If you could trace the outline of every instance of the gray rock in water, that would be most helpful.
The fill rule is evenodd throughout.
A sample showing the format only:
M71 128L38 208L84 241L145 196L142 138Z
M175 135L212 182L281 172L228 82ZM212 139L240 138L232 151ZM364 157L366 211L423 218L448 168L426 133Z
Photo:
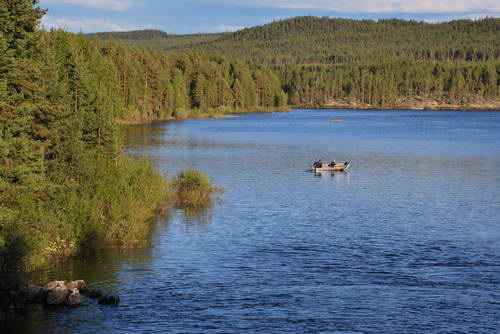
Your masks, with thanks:
M82 296L77 288L73 288L75 289L70 290L68 297L67 295L66 304L73 307L75 307L81 305L85 300L83 296Z
M82 280L75 280L77 281L73 281L65 284L66 288L66 289L71 290L75 289L75 288L79 290L80 291L85 288L86 285L84 281Z
M107 305L119 305L120 299L120 298L118 295L106 294L105 295L100 298L99 297L98 304Z
M69 292L65 287L57 286L53 288L49 288L47 293L46 304L49 305L59 305L65 303L66 300L69 294Z

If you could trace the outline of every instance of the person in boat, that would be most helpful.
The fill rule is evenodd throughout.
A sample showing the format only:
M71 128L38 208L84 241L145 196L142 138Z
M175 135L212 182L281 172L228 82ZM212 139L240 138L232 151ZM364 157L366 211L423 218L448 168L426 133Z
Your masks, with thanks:
M313 167L316 168L321 168L322 164L322 160L320 159L318 160L313 163Z
M336 161L334 160L332 160L330 164L327 166L331 167L335 167L336 165Z
M350 163L347 161L343 163L345 164L344 165L347 167Z

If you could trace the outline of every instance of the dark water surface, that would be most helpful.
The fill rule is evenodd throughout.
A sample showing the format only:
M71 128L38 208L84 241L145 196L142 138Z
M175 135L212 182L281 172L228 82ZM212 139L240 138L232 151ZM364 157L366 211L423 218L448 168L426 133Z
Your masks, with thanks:
M44 274L47 279L82 278L95 285L117 290L123 299L119 308L92 304L76 309L35 311L26 322L24 332L35 333L422 333L500 333L500 113L492 112L297 110L291 113L244 115L236 118L197 120L134 126L128 130L129 154L149 156L161 170L173 174L189 165L207 173L226 190L221 199L210 211L194 213L173 212L169 217L156 220L151 243L147 248L131 252L109 253L76 261L67 266L54 266ZM309 163L318 158L352 161L350 172L317 176L305 171ZM339 118L343 123L330 123Z

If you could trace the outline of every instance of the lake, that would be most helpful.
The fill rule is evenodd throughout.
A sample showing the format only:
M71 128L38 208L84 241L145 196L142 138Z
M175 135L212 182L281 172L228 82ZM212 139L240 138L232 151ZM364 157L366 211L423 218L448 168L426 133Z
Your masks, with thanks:
M127 154L148 157L162 170L172 175L189 166L209 174L215 183L224 187L224 193L211 209L199 212L172 211L169 216L156 219L149 246L133 251L109 252L53 266L43 274L46 279L83 279L92 285L117 290L122 300L119 308L92 304L76 309L37 309L19 327L19 332L34 333L437 333L498 333L500 326L500 112L333 110L295 110L289 113L250 114L224 119L206 119L132 126L127 129ZM350 161L352 165L348 171L315 175L306 170L312 162L320 158L324 160Z

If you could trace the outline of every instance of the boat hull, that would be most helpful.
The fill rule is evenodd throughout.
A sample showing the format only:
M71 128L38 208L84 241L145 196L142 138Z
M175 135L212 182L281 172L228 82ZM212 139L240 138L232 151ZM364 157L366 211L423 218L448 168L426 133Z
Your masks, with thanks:
M315 168L316 167L311 167L310 171L312 171L316 173L321 172L326 172L343 171L347 170L350 166L350 164L344 165L346 164L339 164L334 167L330 167L326 166Z

